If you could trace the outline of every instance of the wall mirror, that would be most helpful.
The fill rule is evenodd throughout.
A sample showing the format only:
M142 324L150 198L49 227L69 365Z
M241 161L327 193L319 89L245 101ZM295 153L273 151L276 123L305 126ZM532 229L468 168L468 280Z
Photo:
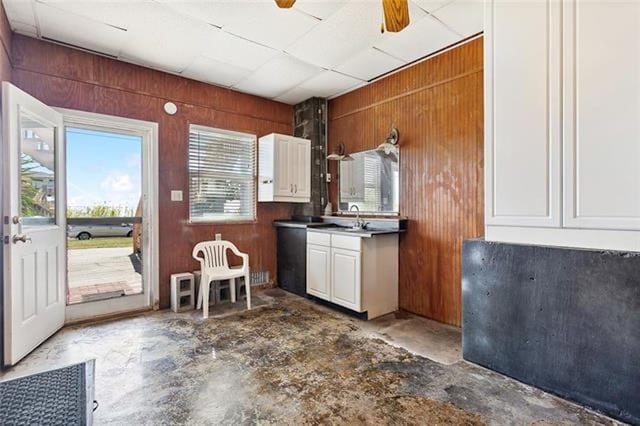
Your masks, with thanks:
M338 211L347 213L355 204L361 213L378 214L399 214L399 151L387 154L383 151L371 150L350 154L352 161L342 160L339 164L339 198Z

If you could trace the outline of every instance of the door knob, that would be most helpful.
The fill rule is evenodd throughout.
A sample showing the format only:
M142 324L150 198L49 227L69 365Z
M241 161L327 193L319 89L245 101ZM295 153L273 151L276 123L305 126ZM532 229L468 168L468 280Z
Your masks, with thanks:
M25 234L21 234L23 235L14 235L12 239L13 243L16 244L19 242L26 243L31 243L32 241L31 237L30 237Z

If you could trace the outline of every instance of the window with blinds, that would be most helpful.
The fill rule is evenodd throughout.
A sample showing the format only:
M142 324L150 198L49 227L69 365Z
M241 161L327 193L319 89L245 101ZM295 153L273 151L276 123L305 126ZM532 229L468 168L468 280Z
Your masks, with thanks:
M255 193L256 139L254 135L192 125L189 132L189 187L190 221L197 222L235 221L255 220L256 202Z

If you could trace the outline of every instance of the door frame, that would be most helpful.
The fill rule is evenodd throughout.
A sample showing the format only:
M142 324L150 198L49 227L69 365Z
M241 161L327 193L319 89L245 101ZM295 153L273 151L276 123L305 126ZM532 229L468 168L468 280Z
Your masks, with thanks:
M150 253L143 259L143 294L76 304L66 306L66 324L140 310L159 310L159 243L158 188L158 123L122 117L62 108L54 108L63 115L64 128L75 126L100 130L118 130L142 135L142 161L143 227L142 243L143 253ZM68 272L65 284L65 289L68 288Z

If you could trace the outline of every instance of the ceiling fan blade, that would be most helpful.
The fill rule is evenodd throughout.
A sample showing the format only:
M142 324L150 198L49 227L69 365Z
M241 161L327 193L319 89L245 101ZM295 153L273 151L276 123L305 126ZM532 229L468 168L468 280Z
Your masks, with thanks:
M410 21L409 14L408 0L382 0L385 25L386 30L390 32L398 32L408 26Z
M276 3L279 8L291 8L294 4L296 0L275 0Z

